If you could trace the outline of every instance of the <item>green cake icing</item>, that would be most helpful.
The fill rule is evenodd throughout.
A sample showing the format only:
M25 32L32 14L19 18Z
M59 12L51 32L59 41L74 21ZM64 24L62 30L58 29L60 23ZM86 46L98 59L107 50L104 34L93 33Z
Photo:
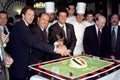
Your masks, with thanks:
M62 61L57 62L50 64L43 65L42 68L49 70L52 70L52 67L56 67L59 68L59 74L63 75L67 77L68 77L71 75L69 74L70 72L74 74L73 75L72 77L75 77L73 78L80 76L84 74L87 74L94 71L99 70L99 69L107 66L111 64L112 64L112 62L104 61L106 60L101 60L89 57L83 56L81 56L79 57L86 61L87 65L87 67L83 68L74 68L69 66L70 60L71 59L69 59Z

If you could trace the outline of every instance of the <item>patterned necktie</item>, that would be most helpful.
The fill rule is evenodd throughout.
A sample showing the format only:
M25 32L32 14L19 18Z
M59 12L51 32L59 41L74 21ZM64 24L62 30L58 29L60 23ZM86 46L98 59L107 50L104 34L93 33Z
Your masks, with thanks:
M116 40L116 36L114 28L115 29L114 27L111 34L111 42L113 51L115 50Z
M100 43L101 39L100 41L101 37L101 32L99 28L98 31L98 41L100 45Z

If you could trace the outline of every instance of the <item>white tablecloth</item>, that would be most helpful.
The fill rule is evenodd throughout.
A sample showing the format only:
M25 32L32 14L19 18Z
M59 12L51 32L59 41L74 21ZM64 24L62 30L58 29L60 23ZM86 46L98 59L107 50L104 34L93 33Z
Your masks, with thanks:
M116 71L103 77L99 79L96 80L120 80L120 69Z
M116 71L101 78L97 79L98 80L120 80L120 69ZM35 75L31 77L30 80L50 80L46 78L38 75Z

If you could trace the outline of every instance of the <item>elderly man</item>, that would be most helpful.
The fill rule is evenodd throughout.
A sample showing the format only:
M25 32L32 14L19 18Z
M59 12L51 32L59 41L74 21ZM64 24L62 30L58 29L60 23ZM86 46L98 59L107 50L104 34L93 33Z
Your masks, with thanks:
M99 18L97 19L95 25L90 26L85 29L83 41L83 45L85 53L88 54L96 56L100 56L100 52L102 41L101 42L102 37L101 33L102 35L102 30L105 25L106 21L106 18L103 16L101 15L97 17Z

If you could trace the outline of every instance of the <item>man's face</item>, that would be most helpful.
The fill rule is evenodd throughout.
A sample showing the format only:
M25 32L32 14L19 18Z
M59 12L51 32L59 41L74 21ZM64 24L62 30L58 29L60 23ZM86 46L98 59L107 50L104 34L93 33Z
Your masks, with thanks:
M74 15L75 9L74 5L69 5L69 10L68 11L69 15Z
M45 14L42 14L42 16L38 18L38 24L44 29L46 29L48 25L50 17L49 19L49 15Z
M99 29L101 29L105 26L106 20L104 17L100 16L99 20L96 21L96 24Z
M110 21L113 26L117 26L119 22L119 18L118 15L114 15L111 17L111 21Z
M5 26L6 26L7 22L7 18L8 19L6 14L2 13L0 13L0 25Z
M55 17L54 13L46 13L48 14L50 18L50 22L52 22L53 21Z
M76 17L77 20L80 24L82 22L84 18L84 14L80 13L78 13Z
M94 17L92 14L87 14L86 20L91 23L93 21Z
M62 24L64 24L65 23L67 18L67 14L64 12L60 12L58 16L58 21Z
M23 19L29 24L31 24L33 21L35 14L36 13L32 10L30 9L29 8L25 14L22 14Z

